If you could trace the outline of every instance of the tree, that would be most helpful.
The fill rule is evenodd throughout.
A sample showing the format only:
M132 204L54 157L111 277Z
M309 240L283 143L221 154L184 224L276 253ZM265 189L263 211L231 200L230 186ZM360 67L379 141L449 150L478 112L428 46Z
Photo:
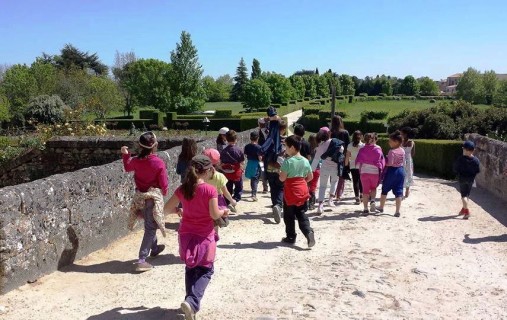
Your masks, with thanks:
M181 114L189 113L200 109L204 102L204 90L202 84L202 77L203 71L198 59L198 51L192 42L190 34L183 30L180 37L180 42L176 44L176 49L171 52L171 75L169 80L171 91L169 109L164 111L176 111Z
M318 66L315 71L316 76L317 75L320 75L319 72Z
M6 72L11 66L7 64L0 64L0 83L1 83L3 79Z
M106 77L92 77L88 85L89 94L85 103L87 109L95 114L100 119L104 119L112 111L118 110L122 107L124 102L122 94L121 94L117 85L114 81Z
M234 78L234 82L235 82L231 95L232 100L235 101L240 101L243 99L243 95L245 90L245 86L248 81L248 79L247 68L243 58L241 58L241 59L238 66L236 71L236 75Z
M160 110L165 110L170 102L170 89L171 65L163 61L155 59L140 59L125 66L128 77L124 79L123 86L131 95L133 102L145 107L149 106L154 107Z
M480 72L473 68L469 67L463 74L463 75L460 79L456 88L457 97L466 101L474 103L485 103L484 94L484 88L482 78Z
M56 94L59 95L66 105L72 108L76 108L80 105L84 104L89 93L88 88L88 84L92 76L87 73L83 70L77 69L73 69L66 71L62 70L58 71L57 76Z
M64 110L66 106L62 100L58 95L39 95L31 100L28 105L25 115L25 119L31 119L35 120L40 123L53 124L64 121Z
M97 54L98 53L91 54L82 51L75 47L71 44L66 44L61 50L59 55L54 55L54 56L43 53L42 59L47 63L53 64L60 69L65 70L78 69L86 71L91 70L97 75L107 75L108 71L108 67L101 62Z
M255 79L260 77L262 73L260 65L260 62L256 59L255 58L253 59L252 68L251 79Z
M2 81L2 89L8 101L9 109L10 107L9 113L14 120L19 123L24 123L24 115L28 102L37 94L37 84L35 79L29 68L25 65L17 64L7 70Z
M292 75L289 79L294 90L293 93L293 98L296 99L303 99L305 96L306 89L305 84L303 77L294 75Z
M497 106L503 107L507 107L507 80L501 80L503 81L499 81L497 90L494 97L494 104Z
M37 90L36 95L53 95L56 91L58 78L57 75L57 69L51 64L46 62L40 58L36 58L36 61L31 64L30 70L36 82Z
M496 94L496 92L498 88L498 79L496 73L492 70L484 72L483 77L484 99L485 97L486 104L491 105Z
M335 90L336 95L341 95L342 93L342 91L338 76L331 71L331 69L330 68L327 72L322 75L326 80L329 89L328 92L330 93L332 92L332 88L334 85L336 92Z
M305 97L314 98L317 96L317 92L316 88L315 81L314 82L315 76L313 75L304 75L302 76L301 76L304 82L305 86Z
M267 83L260 79L255 79L248 81L245 86L243 102L250 108L255 109L266 109L271 103L271 96L272 94Z
M417 81L412 75L408 75L402 81L400 90L402 94L409 96L413 96L419 93L419 86Z
M290 99L294 96L294 90L291 84L289 79L284 76L280 74L272 73L266 73L262 75L261 79L265 81L268 85L271 92L271 102L277 104L288 103Z
M207 76L203 78L203 85L206 96L206 101L211 102L215 102L228 101L230 98L230 93L233 87L232 82L232 78L227 74L217 78L215 81L212 76Z
M124 98L125 103L124 107L124 111L129 115L134 111L134 106L133 99L132 95L130 91L126 89L125 84L131 76L127 69L127 65L136 61L137 57L133 51L129 52L123 53L116 51L115 56L115 60L113 68L112 66L112 71L114 78L117 83Z
M344 95L354 95L355 93L355 86L354 82L350 76L345 74L341 74L343 75L340 75L339 80L341 87L343 96Z
M8 100L6 96L1 93L0 94L0 124L5 121L9 121L10 120L10 116Z
M314 76L315 85L317 93L317 95L323 97L323 98L327 98L330 94L330 90L328 82L326 78L327 77L315 75L317 76Z
M420 94L423 96L435 96L439 94L439 89L437 83L428 77L423 77L418 80L418 81L420 88Z

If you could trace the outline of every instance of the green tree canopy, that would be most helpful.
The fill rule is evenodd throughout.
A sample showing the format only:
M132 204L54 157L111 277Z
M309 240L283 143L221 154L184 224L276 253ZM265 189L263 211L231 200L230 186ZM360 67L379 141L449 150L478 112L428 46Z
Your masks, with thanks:
M419 85L417 81L412 75L407 75L403 80L401 84L400 91L400 93L408 96L412 96L418 94L419 92Z
M127 89L125 84L128 82L131 75L128 71L126 66L131 63L135 62L138 59L133 51L129 52L123 53L116 51L115 56L115 60L114 65L112 71L114 78L119 87L122 94L125 102L123 110L129 115L134 111L134 103L132 93Z
M260 77L262 73L260 65L260 62L256 59L255 58L253 59L252 68L251 79L255 79Z
M483 77L484 99L485 97L486 104L490 105L492 104L498 88L498 79L496 74L495 71L492 70L484 72Z
M288 103L290 99L294 96L294 90L289 79L287 79L284 75L273 73L264 73L261 78L263 80L267 83L270 89L271 93L271 102L278 104L284 103Z
M289 79L294 90L293 92L294 94L293 98L296 99L303 99L305 96L306 89L305 84L303 77L294 75L292 75Z
M339 80L341 87L343 96L344 95L354 95L355 93L355 86L354 82L350 76L345 74L341 74L343 75L340 75Z
M482 76L479 71L473 68L469 67L463 74L463 75L460 79L456 88L457 97L466 101L474 103L485 103L484 94L484 89Z
M202 77L203 71L198 59L198 52L196 48L193 44L189 32L183 31L180 37L180 42L176 44L176 49L171 52L171 63L172 69L170 79L170 86L171 90L170 99L170 107L168 111L176 111L183 114L192 112L201 108L204 103L205 94L202 83Z
M25 116L26 120L31 119L41 123L52 124L64 121L64 110L66 106L62 100L58 95L41 95L34 98L29 102Z
M33 62L30 68L31 72L35 79L37 87L37 95L51 95L56 92L58 77L58 71L52 64L44 62L41 58L37 58L35 62Z
M423 77L418 80L420 88L420 94L423 96L435 96L439 94L439 89L437 84L435 81L428 77Z
M271 96L272 94L267 83L260 79L254 79L247 82L245 86L244 97L243 101L249 108L256 109L266 109L271 103Z
M28 103L36 94L38 89L36 80L33 75L29 67L25 65L17 64L8 69L5 74L2 83L2 89L8 101L8 104L10 108L9 113L10 115L15 121L23 123L24 121L24 114Z
M503 81L499 81L497 90L494 97L494 104L501 107L507 107L507 80L501 80Z
M93 71L97 75L107 75L108 71L108 67L100 61L97 53L90 54L90 53L82 51L71 44L66 44L61 50L59 55L54 55L54 56L44 53L43 54L41 59L46 62L54 65L60 69L67 70L78 69L86 71L89 69Z
M92 77L89 82L88 86L89 90L89 94L87 98L86 105L87 109L95 114L100 119L104 119L111 111L120 110L124 103L123 97L116 83L112 80L106 77Z
M243 58L242 57L237 68L235 77L234 78L234 82L235 82L231 95L231 99L234 101L241 101L245 90L245 86L248 81L248 79L247 68Z
M315 88L316 86L317 95L323 97L328 97L330 93L329 85L326 77L325 76L321 76L318 75L314 76Z
M2 121L3 122L11 120L10 119L10 114L8 101L7 97L0 92L0 125Z
M229 74L218 77L215 81L212 76L207 76L203 78L203 84L204 90L206 94L206 101L212 102L216 102L227 101L230 99L230 93L233 86L232 79Z

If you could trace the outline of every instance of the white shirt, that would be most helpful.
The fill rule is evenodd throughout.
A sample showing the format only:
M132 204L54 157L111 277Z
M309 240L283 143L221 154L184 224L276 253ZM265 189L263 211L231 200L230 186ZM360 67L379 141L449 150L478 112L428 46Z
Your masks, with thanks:
M349 159L350 169L358 169L355 164L356 159L359 151L365 144L361 142L356 146L354 148L353 143L350 143L347 148L347 151L351 152L349 153L351 154Z

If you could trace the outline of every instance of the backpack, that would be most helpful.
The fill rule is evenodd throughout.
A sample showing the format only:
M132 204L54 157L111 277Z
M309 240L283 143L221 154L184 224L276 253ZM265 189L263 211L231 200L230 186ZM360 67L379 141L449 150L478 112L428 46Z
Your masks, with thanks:
M341 147L343 146L343 142L339 139L333 138L326 152L333 162L337 163L338 172L338 176L342 176L344 168L344 164L345 156L343 151L341 151Z

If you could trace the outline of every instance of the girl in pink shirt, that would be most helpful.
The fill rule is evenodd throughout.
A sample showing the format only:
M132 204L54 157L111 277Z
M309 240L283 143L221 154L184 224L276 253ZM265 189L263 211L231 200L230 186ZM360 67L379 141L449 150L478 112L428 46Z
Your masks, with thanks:
M139 260L136 266L136 272L148 271L154 267L145 260L148 256L156 257L164 250L165 246L157 244L157 239L156 234L157 228L161 229L165 236L165 227L159 225L164 222L157 219L157 215L154 210L161 216L162 215L163 197L167 194L168 186L168 177L165 164L155 153L158 143L155 134L151 132L146 132L141 135L139 139L140 153L133 158L125 145L121 149L123 164L126 172L134 172L134 179L136 187L136 194L134 195L133 204L140 203L139 212L144 219L144 234L139 253Z
M186 292L185 301L180 305L187 319L195 319L195 315L200 309L200 303L206 288L214 272L214 264L216 249L216 235L214 227L214 220L228 216L228 209L221 210L218 206L217 191L215 187L204 182L213 174L211 159L204 155L196 155L192 160L183 183L165 205L164 211L168 213L182 212L182 217L179 229L179 247L180 259L186 264L185 275ZM176 207L180 201L183 207L182 211Z
M392 191L396 199L396 211L394 215L395 217L399 217L405 179L405 172L404 168L405 160L405 151L401 146L403 139L400 131L396 131L389 136L389 144L391 148L388 154L387 169L382 184L382 190L380 202L380 207L376 210L383 212L388 191Z

